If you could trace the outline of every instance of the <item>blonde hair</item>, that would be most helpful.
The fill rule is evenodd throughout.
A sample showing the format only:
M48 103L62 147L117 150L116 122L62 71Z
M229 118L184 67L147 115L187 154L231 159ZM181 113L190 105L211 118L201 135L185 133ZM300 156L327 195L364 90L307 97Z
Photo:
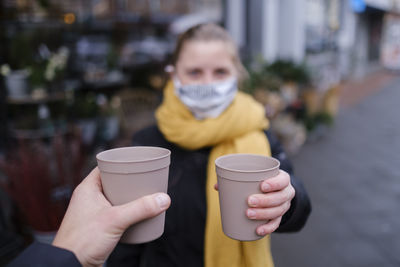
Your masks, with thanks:
M238 78L241 83L244 80L248 77L248 73L244 67L240 59L237 47L236 45L227 31L219 25L211 23L204 24L200 24L192 27L187 30L179 36L173 56L172 63L175 67L179 57L179 56L186 42L191 41L221 41L225 43L229 49L228 50L231 54L232 60L234 64L237 69L239 76Z

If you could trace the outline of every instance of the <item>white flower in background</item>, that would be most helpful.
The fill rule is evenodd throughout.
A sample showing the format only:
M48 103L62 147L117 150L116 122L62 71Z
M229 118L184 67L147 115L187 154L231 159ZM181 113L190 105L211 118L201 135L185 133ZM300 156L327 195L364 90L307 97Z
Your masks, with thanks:
M11 69L8 64L4 64L3 65L2 64L0 68L0 72L3 76L7 76L11 71Z
M48 63L46 68L45 75L46 80L51 81L54 79L55 75L55 66L54 62L53 57L51 57Z
M46 67L45 74L45 79L48 81L52 81L55 77L57 71L62 71L66 66L69 54L69 52L68 48L64 47L60 47L57 52L58 53L52 53L49 59L49 61Z

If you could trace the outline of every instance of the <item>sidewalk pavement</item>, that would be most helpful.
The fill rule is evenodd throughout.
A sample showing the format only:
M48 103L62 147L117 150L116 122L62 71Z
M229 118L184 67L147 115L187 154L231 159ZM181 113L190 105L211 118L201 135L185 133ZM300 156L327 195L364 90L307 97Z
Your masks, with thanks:
M391 82L398 77L395 73L384 70L380 70L366 76L365 78L356 80L351 80L343 83L340 89L340 107L347 108L356 105L370 95L373 94L382 89Z
M303 179L312 201L313 211L306 226L301 232L293 234L272 234L272 249L276 267L287 267L291 266L310 267L352 266L357 267L383 267L400 266L400 213L398 215L400 199L400 77L383 73L377 73L361 81L346 84L342 93L341 109L334 125L325 136L306 144L293 159L296 174Z

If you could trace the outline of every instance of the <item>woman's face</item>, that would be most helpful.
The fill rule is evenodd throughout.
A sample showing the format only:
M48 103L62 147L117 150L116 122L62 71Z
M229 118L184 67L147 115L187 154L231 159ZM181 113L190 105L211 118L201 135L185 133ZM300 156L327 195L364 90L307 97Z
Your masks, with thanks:
M175 72L182 85L195 84L207 84L225 80L232 77L238 77L238 72L233 62L232 57L228 50L226 43L219 41L187 41L184 45L179 55L175 68Z

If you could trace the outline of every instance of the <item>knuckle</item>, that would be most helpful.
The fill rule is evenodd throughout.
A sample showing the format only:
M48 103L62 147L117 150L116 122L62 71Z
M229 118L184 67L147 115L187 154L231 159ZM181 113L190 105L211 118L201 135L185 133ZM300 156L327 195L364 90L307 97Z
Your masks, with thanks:
M288 204L286 203L280 207L279 216L282 216L287 212L288 208Z
M290 175L286 172L282 170L280 170L280 175L282 178L282 180L289 181L290 181Z
M288 190L286 190L286 201L289 200L291 200L292 197L292 193L290 189Z
M283 178L282 178L279 183L279 187L282 189L287 188L288 184L289 186L289 181L287 179Z
M277 204L281 204L287 201L287 195L285 193L281 193L283 194L280 194L279 201Z
M286 172L284 172L285 174L286 179L290 182L290 175Z
M290 176L286 171L282 170L279 171L283 174L281 175L285 176L286 178L290 178Z
M291 203L289 202L287 202L285 206L284 212L283 212L282 216L290 209Z
M291 186L290 193L290 199L293 199L294 198L296 193L294 188Z
M286 186L285 193L286 200L291 200L294 196L295 192L293 187L291 185L287 187Z

